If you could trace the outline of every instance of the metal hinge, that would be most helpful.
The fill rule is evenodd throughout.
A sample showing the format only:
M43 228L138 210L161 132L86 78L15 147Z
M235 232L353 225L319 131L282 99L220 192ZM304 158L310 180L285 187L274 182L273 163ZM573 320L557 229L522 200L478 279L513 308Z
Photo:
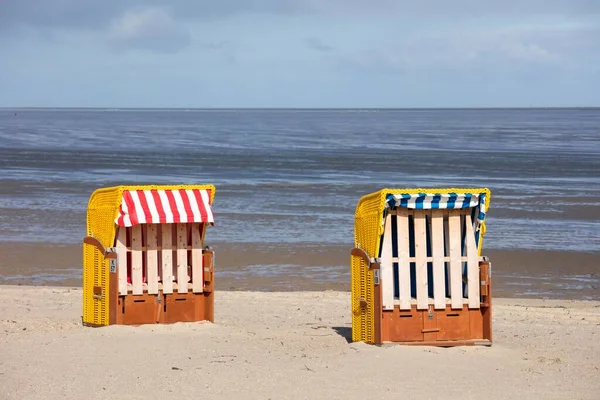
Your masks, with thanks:
M360 308L364 309L368 307L368 303L365 298L361 297L356 298L356 299L359 303Z

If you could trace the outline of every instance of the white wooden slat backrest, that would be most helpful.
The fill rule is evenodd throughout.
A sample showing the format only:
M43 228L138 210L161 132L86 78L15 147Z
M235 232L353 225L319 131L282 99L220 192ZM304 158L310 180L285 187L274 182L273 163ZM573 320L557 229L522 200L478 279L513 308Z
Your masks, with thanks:
M118 295L160 294L161 290L164 294L171 294L175 290L179 293L186 293L190 290L195 293L202 293L204 282L204 272L202 242L202 223L179 224L146 224L118 228L115 242L118 264Z
M474 224L469 210L408 210L404 208L389 211L385 219L384 232L380 256L381 262L382 306L384 310L391 310L397 304L401 310L409 310L415 303L418 309L427 309L431 304L437 309L445 309L448 303L452 309L462 309L466 302L469 308L479 308L480 302L478 254L474 233ZM467 266L466 281L466 294L463 295L463 263ZM395 222L397 242L392 244L393 228ZM410 246L414 246L414 257L410 255ZM399 270L394 274L395 264ZM414 270L411 275L411 264ZM411 218L413 223L408 223Z

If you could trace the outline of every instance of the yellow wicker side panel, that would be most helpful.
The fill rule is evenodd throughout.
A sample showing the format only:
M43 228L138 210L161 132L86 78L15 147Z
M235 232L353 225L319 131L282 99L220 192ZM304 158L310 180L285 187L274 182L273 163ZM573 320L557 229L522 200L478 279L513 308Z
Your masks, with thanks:
M108 313L110 299L108 295L109 291L109 263L95 247L84 244L83 287L83 295L84 299L83 312L83 322L98 325L108 325L109 318ZM91 197L88 205L86 234L100 240L105 247L113 247L116 227L114 223L122 190L118 187L96 190ZM93 286L101 287L105 295L100 299L93 299Z
M83 323L94 323L95 318L94 315L93 289L94 283L94 267L96 260L94 259L96 251L93 247L84 244L83 247Z
M352 340L374 343L374 313L373 306L374 296L373 273L363 261L356 257L352 257L351 283L352 301ZM379 249L380 227L383 214L384 200L382 192L377 192L363 197L358 203L355 216L355 246L365 250L371 258L377 257ZM365 301L367 306L362 308L360 304L361 299Z

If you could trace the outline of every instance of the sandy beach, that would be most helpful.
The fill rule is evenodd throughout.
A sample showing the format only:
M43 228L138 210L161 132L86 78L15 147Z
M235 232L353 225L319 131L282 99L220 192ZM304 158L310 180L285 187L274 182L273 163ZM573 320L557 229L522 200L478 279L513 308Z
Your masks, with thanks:
M310 292L263 292L217 291L215 323L179 323L171 325L121 326L86 328L81 325L81 288L60 287L0 286L0 399L100 399L115 398L138 399L210 396L219 399L358 399L362 398L393 399L504 399L508 398L547 399L597 399L600 392L600 302L567 300L496 299L494 307L493 347L465 347L447 348L395 346L383 347L347 342L350 332L349 293L334 291Z

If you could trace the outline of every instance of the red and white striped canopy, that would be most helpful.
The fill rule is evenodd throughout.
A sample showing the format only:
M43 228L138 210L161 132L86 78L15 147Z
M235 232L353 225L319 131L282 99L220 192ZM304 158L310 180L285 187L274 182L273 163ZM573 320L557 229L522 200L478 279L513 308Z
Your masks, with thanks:
M210 205L210 190L182 189L178 190L129 190L123 191L122 201L119 210L119 214L115 221L119 226L130 227L137 224L160 223L209 223L214 224L214 217Z

